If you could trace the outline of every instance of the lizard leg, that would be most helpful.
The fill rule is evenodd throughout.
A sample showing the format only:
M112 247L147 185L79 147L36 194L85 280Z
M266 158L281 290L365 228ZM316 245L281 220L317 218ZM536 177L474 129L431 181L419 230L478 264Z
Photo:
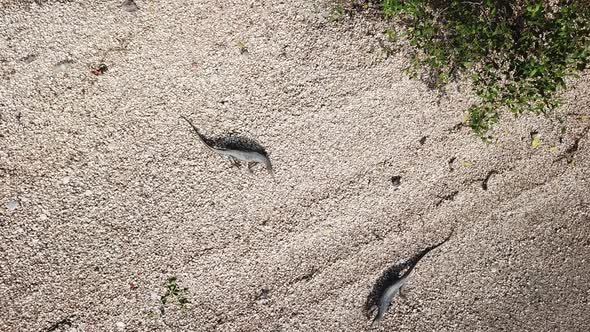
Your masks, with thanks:
M249 173L252 173L251 164L250 162L246 162L247 169Z
M229 159L233 167L239 167L239 163L236 158L230 156Z

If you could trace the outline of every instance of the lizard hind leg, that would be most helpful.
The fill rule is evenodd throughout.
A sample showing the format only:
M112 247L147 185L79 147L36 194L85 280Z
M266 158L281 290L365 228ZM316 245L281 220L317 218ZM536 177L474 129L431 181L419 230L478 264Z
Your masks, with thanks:
M246 162L246 166L249 173L253 173L252 169L251 168L251 164L253 163L249 162Z

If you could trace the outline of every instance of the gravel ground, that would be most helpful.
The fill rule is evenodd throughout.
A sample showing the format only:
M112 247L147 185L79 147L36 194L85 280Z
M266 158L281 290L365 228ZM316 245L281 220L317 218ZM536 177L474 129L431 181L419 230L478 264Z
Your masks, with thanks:
M474 100L466 85L452 85L444 97L402 74L406 59L401 51L389 56L383 46L383 24L364 14L333 22L329 3L312 1L141 1L121 7L121 1L0 1L0 331L587 331L590 324L590 123L590 73L571 82L562 107L550 118L527 116L502 119L492 144L485 144L462 124L465 108ZM373 285L386 268L402 262L448 235L454 229L453 238L420 261L402 299L398 297L380 324L371 328L364 306ZM208 138L234 134L257 142L268 151L276 172L274 179L257 165L252 174L205 149L180 115L188 116ZM542 144L533 149L530 137L536 133Z

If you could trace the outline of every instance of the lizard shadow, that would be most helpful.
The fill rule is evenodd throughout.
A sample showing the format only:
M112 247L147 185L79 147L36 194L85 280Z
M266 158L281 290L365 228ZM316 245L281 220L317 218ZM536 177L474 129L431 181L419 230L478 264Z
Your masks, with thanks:
M415 266L421 258L425 256L433 247L429 247L419 252L412 257L401 263L391 266L384 271L374 284L372 289L367 298L364 307L364 311L367 318L371 317L378 307L379 301L388 288L394 284L404 276L402 272L413 266Z

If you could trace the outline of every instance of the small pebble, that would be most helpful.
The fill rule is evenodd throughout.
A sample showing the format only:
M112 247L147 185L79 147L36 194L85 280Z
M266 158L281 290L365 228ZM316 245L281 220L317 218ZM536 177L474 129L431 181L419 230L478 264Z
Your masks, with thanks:
M11 199L6 203L6 207L11 211L16 210L19 206L19 202L15 199Z
M117 330L120 331L124 331L125 329L125 325L126 327L125 323L121 322L117 322L116 325Z
M60 71L65 71L69 69L75 61L68 59L67 60L63 60L59 62L55 65L55 68Z
M398 189L401 184L401 176L393 176L391 179L392 184L394 188L394 189Z
M134 12L138 10L139 10L139 8L135 2L134 0L125 0L122 5L122 8L127 11L130 12Z

